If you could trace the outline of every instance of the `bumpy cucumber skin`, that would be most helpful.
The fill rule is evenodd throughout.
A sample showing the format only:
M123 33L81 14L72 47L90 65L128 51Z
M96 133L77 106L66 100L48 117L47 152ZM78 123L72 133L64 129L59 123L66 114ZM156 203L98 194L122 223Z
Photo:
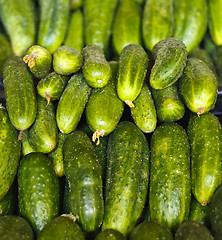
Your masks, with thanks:
M91 89L87 84L82 74L80 73L75 73L70 79L59 101L57 109L56 116L57 125L61 132L66 134L70 133L75 130L76 127L80 119L91 92Z
M188 53L198 46L201 41L202 40L204 35L207 28L207 1L205 0L182 1L178 0L174 0L173 5L174 3L173 9L174 7L174 32L173 37L174 37L183 41L186 46Z
M149 206L151 220L156 221L163 224L171 230L175 231L179 225L189 218L188 217L190 206L191 191L190 176L190 151L188 138L184 129L179 125L175 123L162 123L153 133L151 140L151 154L150 177Z
M18 56L22 56L29 47L35 43L35 25L34 14L35 16L34 2L30 0L0 0L0 14L2 22L9 36L12 48L14 54Z
M129 236L136 224L142 212L145 202L148 190L149 164L149 149L147 141L141 130L136 127L133 123L126 121L122 121L110 135L107 148L107 166L105 190L105 211L102 229L103 230L112 228L118 230L125 236Z
M11 45L5 35L0 32L0 75L1 77L3 73L3 69L4 63L7 59L9 57L12 55L13 55L11 47Z
M134 102L134 107L131 108L131 114L133 118L135 123L139 129L146 133L149 133L154 131L156 127L157 123L157 117L156 110L153 99L151 93L151 92L146 83L144 83L140 93L139 95Z
M0 150L1 154L0 161L0 199L1 201L8 191L16 175L21 153L21 143L18 139L18 132L12 125L9 119L6 109L0 105Z
M124 47L129 44L133 43L142 45L142 41L141 22L141 9L139 5L133 0L124 0L120 2L115 16L113 25L112 42L113 47L117 54L119 56L121 52Z
M143 84L146 74L149 60L147 55L143 47L137 44L130 44L123 48L123 49L120 55L118 72L117 87L117 93L119 98L123 101L134 101L138 96L142 88Z
M144 8L143 17L143 27L142 25L143 33L143 39L146 47L150 52L153 49L154 45L160 41L164 40L164 39L172 37L173 33L173 0L148 0L150 1L146 1Z
M189 139L191 147L191 156L192 170L191 174L192 178L192 190L193 194L199 203L200 202L203 206L210 202L214 193L217 188L221 183L222 173L222 168L221 164L222 158L222 128L220 123L217 117L211 113L207 113L199 116L193 116L190 120L188 126L188 131Z
M52 165L49 160L44 154L40 153L30 153L21 159L18 171L18 188L19 210L20 215L29 221L33 228L36 233L39 233L46 224L52 219L58 215L59 203L59 189L58 180L54 171Z
M173 38L167 38L157 43L154 47L152 53L155 59L155 61L153 67L152 66L149 82L150 80L150 86L155 89L158 90L168 87L177 81L181 76L183 72L183 70L186 65L187 55L187 51L185 46L181 40Z
M209 111L214 107L217 97L218 82L214 74L204 62L198 59L192 58L188 58L187 63L182 76L179 81L179 90L183 101L190 111L195 112L193 113L201 114L205 113Z
M96 45L89 45L91 46L86 46L83 50L84 65L83 66L83 74L87 82L91 87L96 88L101 88L107 85L108 82L111 76L111 69L109 63L106 61L104 53L101 47L100 47Z
M125 236L120 232L114 229L106 229L102 231L98 234L96 236L95 240L126 240Z
M168 87L160 90L156 90L152 88L151 89L152 94L155 104L158 119L163 122L169 122L176 121L180 119L184 116L185 110L185 108L183 102L181 101L178 89L178 85L176 81L175 83Z
M12 215L14 211L15 207L15 195L16 195L14 186L12 185L5 196L3 198L0 202L0 216L8 215Z
M29 223L23 218L19 216L13 215L6 215L8 216L4 216L0 217L0 232L1 240L34 240L34 236L33 231Z
M87 232L92 232L99 228L103 220L104 206L102 192L102 186L101 169L94 149L91 141L86 134L80 131L75 131L67 136L63 147L64 161L64 168L65 174L68 180L70 189L69 193L69 197L70 207L72 212L77 218L83 230Z
M33 146L31 146L29 141L28 130L26 130L23 132L22 145L22 152L23 156L27 155L27 154L32 152L36 152L36 151Z
M53 54L59 46L61 46L65 38L66 30L67 32L68 23L70 8L70 0L41 0L39 3L40 11L40 15L37 44L48 49L51 54Z

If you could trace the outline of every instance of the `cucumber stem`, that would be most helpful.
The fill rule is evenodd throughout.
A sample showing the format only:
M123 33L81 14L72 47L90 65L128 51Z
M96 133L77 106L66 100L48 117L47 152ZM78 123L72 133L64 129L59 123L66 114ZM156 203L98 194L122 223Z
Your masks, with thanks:
M23 130L20 130L18 137L18 140L22 140L23 138Z
M130 108L135 107L135 106L132 101L128 100L125 101L125 102Z
M204 107L198 107L200 108L196 108L198 109L198 113L196 114L200 115L203 114L206 108Z
M92 140L94 143L97 139L96 145L99 145L100 141L99 138L100 136L103 137L105 133L105 131L103 130L98 130L93 134L92 139Z
M205 202L204 200L201 204L202 206L206 206L207 204L206 200Z
M26 63L28 63L28 66L31 68L35 66L35 59L37 56L37 54L33 53L32 54L26 55L23 57L23 61Z
M51 95L49 93L45 92L44 94L46 97L47 103L46 108L50 103Z
M79 219L79 217L74 215L71 213L69 214L64 214L60 215L63 217L67 217L73 221L74 222L76 222L77 219Z

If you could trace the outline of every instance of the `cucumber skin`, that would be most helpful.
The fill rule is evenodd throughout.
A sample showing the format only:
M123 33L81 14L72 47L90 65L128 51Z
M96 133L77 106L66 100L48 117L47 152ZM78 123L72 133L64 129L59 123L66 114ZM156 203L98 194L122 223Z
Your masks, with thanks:
M191 147L191 162L192 170L191 174L192 178L192 190L193 194L200 204L205 205L210 202L215 191L221 183L222 173L222 168L221 164L222 158L222 148L221 144L222 140L222 128L220 123L217 117L211 113L207 113L199 116L194 116L189 120L188 127L188 131L189 139Z
M118 231L114 229L106 229L102 231L97 234L95 240L126 240L126 239L123 234L122 234Z
M36 152L36 150L32 147L34 146L31 146L29 141L28 130L26 130L23 132L22 145L22 152L23 156L27 155L27 154L32 152Z
M90 140L86 134L80 131L75 131L67 136L63 147L64 161L64 171L68 181L70 189L69 193L69 197L70 207L72 212L77 218L79 223L84 231L89 232L94 231L99 228L101 224L103 219L104 207L102 191L102 183L101 170L96 153Z
M148 190L149 172L149 149L147 141L144 135L133 123L126 121L119 123L119 124L109 137L107 149L107 165L105 189L105 211L102 229L103 230L112 228L118 230L125 236L129 236L136 224L142 212L145 202Z
M190 151L188 137L184 129L179 125L175 123L163 123L155 130L151 138L151 154L150 177L149 205L151 221L156 221L164 225L174 232L178 226L188 219L190 204L191 193L190 172Z
M4 63L7 59L9 57L12 55L13 55L10 42L9 41L6 37L5 35L0 32L0 75L1 77L3 73L3 69Z
M20 215L27 219L36 233L38 234L47 223L52 219L58 215L59 205L59 189L58 180L54 171L52 165L49 160L44 154L40 153L30 153L21 159L18 171L18 188L19 210Z

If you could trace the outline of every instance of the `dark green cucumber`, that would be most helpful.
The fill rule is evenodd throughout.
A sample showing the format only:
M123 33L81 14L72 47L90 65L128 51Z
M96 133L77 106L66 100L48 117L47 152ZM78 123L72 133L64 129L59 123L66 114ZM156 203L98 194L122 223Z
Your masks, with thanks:
M131 110L131 114L133 118L135 123L139 129L146 133L148 133L152 132L156 128L157 122L157 116L155 107L151 92L149 88L145 82L144 82L143 86L139 95L134 102L134 107L129 110Z
M152 88L151 89L152 94L155 104L158 119L163 122L167 122L176 121L180 119L184 116L185 110L185 108L183 102L181 101L178 89L178 85L176 81L175 83L168 87L160 90L156 90Z
M202 224L198 222L192 221L187 221L180 225L176 232L175 236L175 240L214 240L214 239L210 231L207 227Z
M4 34L0 33L0 76L2 76L3 72L3 68L4 64L8 57L11 57L9 56L13 55L10 42L8 40Z
M97 234L95 240L126 240L125 236L120 232L114 229L106 229L102 231Z
M192 58L188 58L187 63L182 76L179 81L179 90L183 101L189 110L199 115L207 112L214 108L217 97L218 82L215 76L208 66L202 61L198 59Z
M114 20L113 26L112 39L112 43L113 47L117 54L119 56L123 48L127 45L132 43L139 44L141 45L142 41L141 20L141 7L133 0L122 0L119 4Z
M175 0L173 1L174 5L173 7L174 9L174 32L173 36L176 38L181 40L186 46L188 53L196 47L197 47L203 38L206 30L207 28L207 1L205 0L199 0L187 1Z
M13 214L15 207L15 198L16 194L15 187L12 185L5 196L3 198L0 202L0 216L9 215Z
M154 57L155 61L153 67L152 66L149 82L150 80L150 86L155 89L158 90L168 87L177 81L181 76L183 72L183 70L186 65L187 55L187 51L185 46L181 40L174 38L167 38L157 43L154 47L152 53Z
M51 54L55 52L58 47L61 46L65 38L66 30L67 32L68 23L70 8L70 0L39 0L40 16L38 33L38 37L37 44L48 49Z
M35 122L33 124L29 129L28 132L28 136L30 145L38 152L47 153L51 152L56 147L57 143L58 133L55 116L55 109L53 103L49 104L46 108L47 101L43 98L40 96L38 96L37 101L38 109Z
M6 215L8 216L4 216L0 217L0 232L1 240L34 240L34 236L33 231L29 223L23 218L19 216L13 215Z
M199 116L193 116L190 120L188 126L188 131L189 139L191 147L192 179L192 192L195 197L203 206L210 202L214 193L217 188L221 183L222 173L222 167L221 163L222 159L222 128L218 118L211 113L207 113Z
M11 43L12 49L15 55L22 56L29 47L35 43L35 18L34 20L35 13L34 2L31 0L0 0L0 17L8 35Z
M212 52L212 58L218 75L218 78L219 86L222 86L222 63L221 65L222 61L222 46L216 46Z
M68 82L68 83L59 101L57 109L56 116L57 125L61 132L66 134L70 133L75 130L76 127L80 119L91 92L91 89L87 84L82 74L81 73L77 73L72 76Z
M74 10L83 6L83 0L71 0L71 9Z
M81 52L84 46L83 27L83 15L82 11L78 9L78 10L75 11L71 13L69 25L67 30L67 34L64 43L64 45L71 47Z
M146 48L150 51L152 51L154 45L160 41L164 40L164 39L172 37L173 33L173 27L174 23L173 14L173 0L147 0L145 3L143 15L143 24L142 28L143 30L143 38Z
M81 52L71 47L63 45L57 48L53 55L53 67L55 72L62 75L69 75L74 73L78 71L82 66L83 62L83 58Z
M16 175L21 153L21 143L18 139L18 131L14 129L9 119L6 109L2 106L0 104L0 153L1 151L0 160L0 199L1 201L8 191Z
M22 152L23 156L27 155L27 154L32 152L36 152L36 151L33 146L31 146L29 141L28 130L26 130L23 132L22 145Z
M97 146L99 143L99 136L105 136L111 133L116 127L119 122L123 112L124 108L124 103L118 98L116 90L116 86L117 78L116 80L117 72L117 68L118 64L115 62L111 62L110 65L112 70L112 74L111 78L108 83L104 88L98 88L93 90L88 102L86 106L86 119L88 125L94 133L92 139L93 142L97 141Z
M72 215L63 215L57 217L53 219L49 222L45 226L40 233L38 237L38 240L63 240L72 239L81 240L85 240L85 237L83 232L79 226L75 221L75 219L73 215L74 220L73 218L72 220Z
M205 33L205 34L202 41L202 45L205 50L211 55L213 50L214 50L214 49L216 45L212 39L211 35L210 37L209 28Z
M21 132L29 128L35 120L37 108L37 103L35 93L34 82L31 74L27 68L26 64L23 61L21 57L16 56L12 56L7 59L4 66L3 77L3 81L6 101L7 109L9 116L10 120L14 127L21 131Z
M59 189L58 180L49 159L45 155L41 153L30 153L21 159L18 171L18 189L19 207L19 211L20 215L27 219L36 233L39 233L46 224L52 219L58 215L59 201Z
M149 149L147 141L141 130L132 123L127 121L119 122L119 124L111 134L108 141L107 152L107 166L105 190L105 211L102 229L103 230L112 228L117 230L127 237L128 237L135 226L142 212L145 202L148 190L149 160Z
M111 77L111 69L109 64L106 60L103 50L100 46L94 45L89 45L84 48L83 51L84 64L83 67L83 74L87 82L91 87L96 88L101 88L107 85L108 82Z
M117 89L117 93L119 98L130 106L133 107L133 103L132 103L138 96L142 88L144 80L146 75L148 64L149 59L147 54L143 48L143 47L137 44L130 44L123 48L123 49L120 55L118 72Z
M102 185L101 170L96 153L90 140L86 134L80 131L75 131L67 136L63 147L64 161L64 171L69 183L69 187L70 189L69 193L70 207L72 212L77 219L83 230L87 232L92 232L99 228L102 222L103 218L104 206L102 192Z
M162 123L154 132L151 139L151 154L150 177L149 206L151 220L156 221L163 224L173 231L175 231L179 225L188 219L190 204L191 193L190 174L190 151L188 138L184 129L179 125L175 123Z
M40 79L44 77L50 73L52 66L52 56L50 52L45 48L41 46L37 45L33 45L27 50L26 54L23 58L23 61L27 63L30 70L35 76L36 77Z
M152 240L157 240L161 239L168 240L173 240L173 236L170 230L166 227L158 222L148 221L149 222L145 222L141 223L135 227L129 239L130 240L143 240L147 239Z

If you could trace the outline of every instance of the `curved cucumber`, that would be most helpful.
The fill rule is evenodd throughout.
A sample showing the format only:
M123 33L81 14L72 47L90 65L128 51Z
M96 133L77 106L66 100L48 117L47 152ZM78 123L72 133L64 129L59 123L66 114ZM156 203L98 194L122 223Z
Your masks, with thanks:
M4 64L8 57L11 57L9 56L13 55L10 42L8 40L5 35L0 32L0 76L2 76L3 72L3 68Z
M114 229L106 229L102 231L98 234L96 236L95 240L126 240L126 239L122 233Z

